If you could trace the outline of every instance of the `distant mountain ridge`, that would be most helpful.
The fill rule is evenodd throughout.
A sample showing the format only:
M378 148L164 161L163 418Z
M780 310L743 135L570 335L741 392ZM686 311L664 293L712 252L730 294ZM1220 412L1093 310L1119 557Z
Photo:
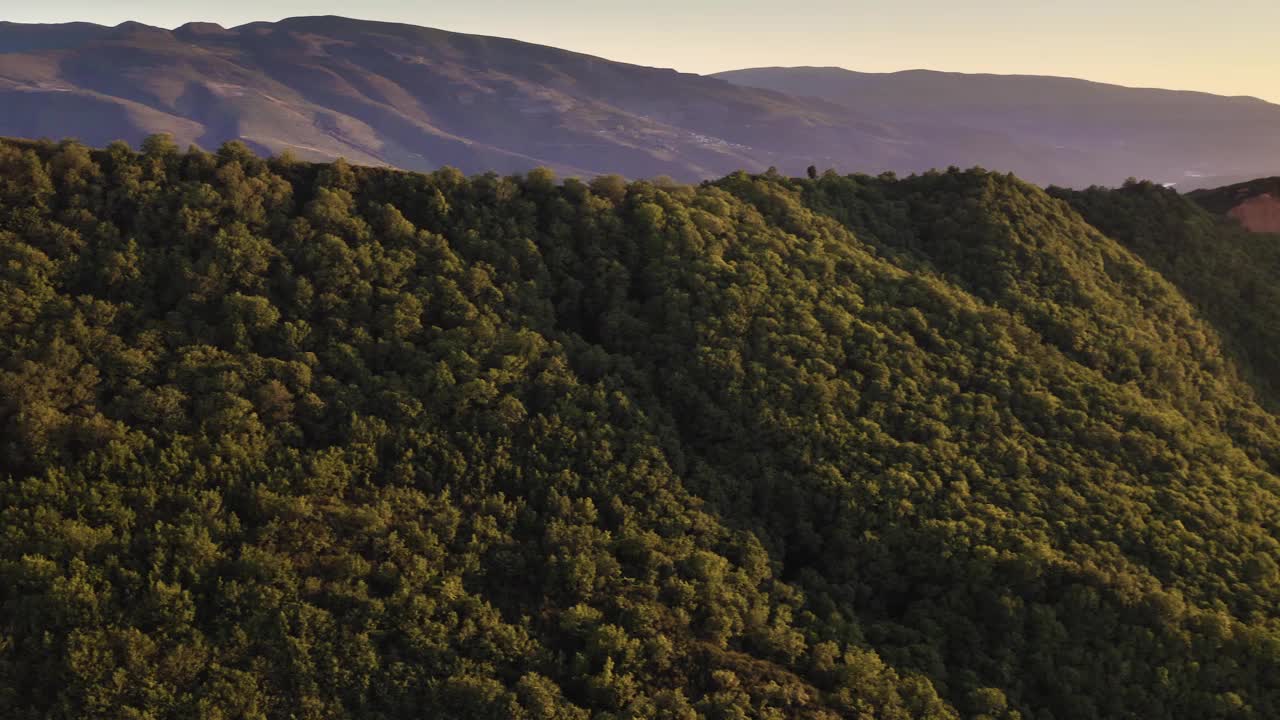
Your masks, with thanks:
M1116 184L1133 174L1186 187L1197 176L1256 176L1276 173L1266 160L1280 156L1280 106L1200 94L1191 113L1182 104L1151 106L1151 92L1114 88L1117 107L1147 107L1146 114L1118 135L1095 112L1065 116L1057 104L1019 115L995 100L959 112L971 76L944 76L961 90L921 92L910 72L892 81L902 89L850 95L801 71L744 71L707 77L627 64L520 41L328 16L255 23L233 28L194 22L171 31L130 22L111 28L85 23L42 25L0 24L0 135L78 139L97 146L119 138L135 144L150 133L169 132L181 143L213 147L236 138L265 153L289 150L306 159L347 158L355 162L423 170L451 164L467 172L515 172L541 165L571 175L671 176L694 181L741 169L760 171L772 166L796 175L809 166L864 172L917 172L936 167L982 165L1047 185ZM1010 80L1024 97L1093 83L1056 78ZM821 75L847 80L862 74L824 70Z
M1274 173L1280 162L1280 107L1253 97L1225 97L1202 92L1127 87L1071 78L1027 75L968 74L918 70L889 73L864 73L830 67L773 68L730 71L714 75L744 86L786 91L796 96L819 98L852 107L888 123L947 119L953 126L999 133L1020 144L1051 147L1065 158L1084 156L1111 173L1122 172L1185 188L1221 186L1229 176L1255 177Z
M343 156L357 162L423 169L449 164L470 171L510 171L545 165L577 175L618 171L630 175L670 174L689 179L740 168L813 161L813 147L856 151L875 165L921 164L893 128L881 127L829 102L798 102L777 93L737 87L719 80L629 65L527 43L392 24L314 16L228 29L197 23L169 31L131 23L112 28L80 24L65 26L0 25L0 133L23 136L74 136L96 145L120 138L136 142L147 134L163 131L210 148L232 138L271 152L286 149L317 160Z

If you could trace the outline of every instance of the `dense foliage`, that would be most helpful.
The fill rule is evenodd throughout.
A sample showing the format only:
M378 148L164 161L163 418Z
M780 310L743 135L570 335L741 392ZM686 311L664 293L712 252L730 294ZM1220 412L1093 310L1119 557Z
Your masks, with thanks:
M649 182L430 174L261 160L234 143L215 154L186 153L157 137L142 148L3 143L0 153L0 713L7 718L915 718L1274 717L1280 714L1280 425L1257 404L1217 333L1171 284L1060 201L1009 176L955 171L910 178L734 176L698 188Z
M1280 236L1250 232L1235 221L1222 216L1233 207L1222 199L1236 196L1234 188L1193 194L1196 203L1173 191L1149 182L1132 182L1117 190L1093 188L1081 192L1054 188L1049 192L1068 201L1087 221L1141 257L1149 265L1177 285L1186 296L1220 332L1228 350L1271 408L1280 407L1280 278ZM1277 185L1280 181L1259 181L1242 187Z

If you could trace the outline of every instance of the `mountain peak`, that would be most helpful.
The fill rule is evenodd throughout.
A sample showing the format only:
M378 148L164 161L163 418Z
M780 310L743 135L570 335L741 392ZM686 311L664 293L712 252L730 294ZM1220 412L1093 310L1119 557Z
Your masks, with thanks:
M208 22L189 22L174 30L174 34L214 35L229 34L231 31L219 24Z
M132 34L136 33L149 34L158 34L169 35L170 31L166 29L149 25L135 21L125 21L111 28L117 34L127 33Z

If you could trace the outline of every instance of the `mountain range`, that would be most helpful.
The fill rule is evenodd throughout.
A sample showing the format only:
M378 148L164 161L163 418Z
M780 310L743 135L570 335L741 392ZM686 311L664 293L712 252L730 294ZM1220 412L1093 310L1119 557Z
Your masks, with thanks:
M722 73L716 76L746 86L790 92L797 96L820 98L863 111L888 124L932 122L999 133L1015 145L1037 149L1036 161L1049 166L1008 168L1027 176L1060 175L1105 173L1108 185L1124 174L1185 188L1224 185L1235 180L1273 174L1280 152L1280 107L1252 97L1225 97L1206 93L1123 87L1070 78L1017 75L979 75L916 70L892 73L860 73L838 68L760 68Z
M911 173L937 167L978 165L1049 185L1118 184L1131 175L1188 188L1222 184L1216 179L1276 174L1280 152L1280 107L1257 99L1120 87L1064 78L966 75L918 71L876 75L829 68L748 69L709 77L621 63L545 46L411 26L328 17L308 17L229 28L195 22L170 31L131 22L111 28L83 23L40 25L0 23L0 136L78 138L95 146L119 139L135 144L151 133L169 133L180 143L212 148L237 138L262 153L288 150L306 160L345 159L420 171L450 164L467 172L515 172L542 165L566 175L670 176L687 181L770 167L797 175L810 165L847 171Z

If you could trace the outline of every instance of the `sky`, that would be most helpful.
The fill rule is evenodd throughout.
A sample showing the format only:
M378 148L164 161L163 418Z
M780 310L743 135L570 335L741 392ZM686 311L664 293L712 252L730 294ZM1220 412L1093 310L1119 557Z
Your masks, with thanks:
M195 19L230 25L302 15L332 14L422 25L450 30L515 38L623 61L700 73L759 66L828 65L873 72L923 68L952 71L1060 75L1135 86L1198 90L1228 95L1251 95L1280 103L1280 1L1242 0L1224 4L1195 0L968 0L897 0L891 3L860 0L460 0L227 0L192 2L177 0L51 0L35 3L7 2L0 19L18 22L89 21L112 26L128 19L170 28Z

